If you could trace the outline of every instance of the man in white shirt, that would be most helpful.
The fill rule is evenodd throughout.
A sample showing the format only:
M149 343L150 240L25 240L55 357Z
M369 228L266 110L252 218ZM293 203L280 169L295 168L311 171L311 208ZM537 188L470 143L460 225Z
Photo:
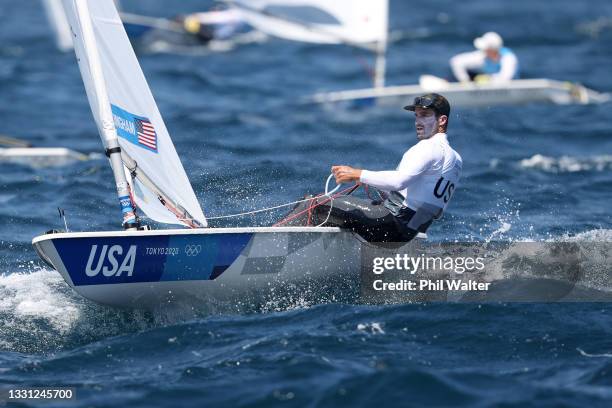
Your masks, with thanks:
M332 205L322 205L317 208L315 221L328 219L325 225L352 229L368 241L383 242L408 242L420 232L425 232L434 219L440 218L447 206L457 186L462 168L462 160L459 154L449 146L446 133L450 111L450 105L444 97L438 94L432 93L415 98L414 103L403 108L415 112L415 124L418 143L405 152L396 170L386 171L374 171L358 169L343 165L331 166L337 183L357 182L366 184L379 190L385 199L383 203L346 196L335 199Z
M474 45L477 50L472 52L461 53L451 58L450 65L454 75L459 82L468 82L473 81L477 83L501 83L519 78L519 67L518 60L513 51L508 48L503 46L503 41L500 35L494 32L487 32L483 36L479 37L474 40Z

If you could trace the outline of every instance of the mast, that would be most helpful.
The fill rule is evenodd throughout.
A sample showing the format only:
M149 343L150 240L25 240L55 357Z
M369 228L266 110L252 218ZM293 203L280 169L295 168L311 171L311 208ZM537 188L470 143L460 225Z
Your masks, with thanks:
M123 150L121 154L122 161L132 178L138 180L152 192L156 196L160 203L166 207L171 212L182 222L191 228L203 228L208 225L202 223L192 216L186 208L163 192L147 174L139 168L138 163ZM134 184L135 180L132 181Z
M382 88L385 86L386 68L386 56L388 39L389 25L389 4L388 0L382 1L383 7L383 24L382 31L385 33L378 39L376 50L375 72L374 83L374 88Z
M386 41L379 41L376 52L376 58L374 76L374 88L381 88L385 86L386 66Z
M139 225L132 202L130 188L126 178L121 157L121 151L112 115L111 106L105 86L104 77L87 1L89 0L75 0L76 11L81 25L84 49L87 56L88 65L92 78L98 104L97 108L100 116L99 132L105 148L106 154L109 158L114 177L122 214L122 224L125 230L136 230Z

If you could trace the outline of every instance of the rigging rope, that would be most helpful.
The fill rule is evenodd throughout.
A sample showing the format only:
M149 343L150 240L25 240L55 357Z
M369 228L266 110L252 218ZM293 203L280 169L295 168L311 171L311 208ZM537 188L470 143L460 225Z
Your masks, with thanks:
M336 194L329 196L326 200L319 202L314 201L326 195L319 195L308 199L317 203L316 204L312 204L306 209L290 216L290 217L284 219L273 225L274 226L279 226L288 222L294 219L307 212L308 212L308 225L311 221L312 210L317 207L327 203L342 195L348 195L355 191L360 185L356 184L341 191ZM333 204L331 204L329 213L325 221L317 226L322 226L329 218Z
M325 187L325 193L315 196L287 203L261 209L239 213L212 217L207 217L208 220L224 219L240 217L260 213L267 212L305 202L310 201L309 206L304 210L290 216L274 224L275 227L286 223L307 212L308 212L308 218L307 225L310 225L312 212L315 207L331 202L328 214L325 220L316 226L318 227L324 225L329 219L333 206L333 200L341 195L350 194L358 188L360 184L356 184L337 193L341 185L337 185L333 190L329 191L329 184L333 176L331 174L327 179ZM317 202L317 199L323 197L328 197L321 202Z
M240 213L221 216L211 217L206 217L208 220L221 219L237 217L255 214L270 211L281 208L286 207L304 202L311 200L317 197L308 198L287 203L271 207L245 212Z

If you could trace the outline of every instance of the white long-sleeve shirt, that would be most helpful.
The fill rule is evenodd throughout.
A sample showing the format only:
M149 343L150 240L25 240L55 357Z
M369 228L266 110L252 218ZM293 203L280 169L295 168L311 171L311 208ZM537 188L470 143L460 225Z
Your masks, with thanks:
M477 50L477 51L462 53L451 58L450 65L453 73L457 80L461 82L470 82L470 77L467 71L478 71L482 70L486 63L486 56L485 52ZM501 83L512 80L517 76L518 68L518 60L515 54L511 52L507 52L502 54L499 62L500 66L500 70L495 73L485 73L491 76L491 83Z
M388 192L397 191L405 198L404 205L416 212L425 205L428 209L434 208L443 211L447 206L458 183L462 168L462 157L449 145L446 133L438 133L428 139L422 140L405 152L396 170L390 171L376 171L362 170L360 181L364 183Z

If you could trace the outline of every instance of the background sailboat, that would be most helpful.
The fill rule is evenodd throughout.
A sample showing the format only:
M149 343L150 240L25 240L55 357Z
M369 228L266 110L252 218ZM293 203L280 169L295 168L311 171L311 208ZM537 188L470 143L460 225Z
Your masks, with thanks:
M149 52L197 53L199 49L204 49L216 51L227 51L238 45L264 41L266 36L247 27L240 29L233 30L229 27L224 27L219 29L224 35L217 38L203 38L199 29L194 29L193 24L188 24L188 21L196 20L211 20L206 32L216 33L215 20L221 20L216 15L223 11L216 11L197 13L186 17L190 20L180 18L172 19L149 16L121 11L120 15L126 32L131 40L142 50ZM70 27L63 10L61 0L41 0L54 35L57 48L64 53L73 49ZM120 10L120 0L114 0L116 7Z
M609 96L587 88L579 84L545 79L514 80L506 84L467 84L453 83L427 75L422 75L419 85L385 86L385 75L388 22L388 0L338 1L312 0L235 0L228 2L242 11L249 24L270 35L289 40L325 44L345 44L367 49L376 53L373 88L319 93L305 99L307 103L341 104L351 106L388 105L397 106L425 93L432 92L444 93L453 106L482 106L519 104L533 102L560 104L577 104L600 103L608 101Z
M35 147L27 141L10 137L4 135L0 135L0 163L7 163L23 165L35 168L50 167L57 167L81 161L86 161L95 158L96 155L91 156L63 147Z
M306 103L313 103L341 105L355 107L373 105L392 106L396 107L406 103L421 95L432 92L442 93L454 107L478 107L512 105L519 105L529 103L546 103L559 105L578 104L596 104L610 101L610 95L593 90L577 83L547 79L520 79L501 84L484 84L451 82L429 75L422 75L418 85L403 85L368 88L353 90L318 93L306 99Z

